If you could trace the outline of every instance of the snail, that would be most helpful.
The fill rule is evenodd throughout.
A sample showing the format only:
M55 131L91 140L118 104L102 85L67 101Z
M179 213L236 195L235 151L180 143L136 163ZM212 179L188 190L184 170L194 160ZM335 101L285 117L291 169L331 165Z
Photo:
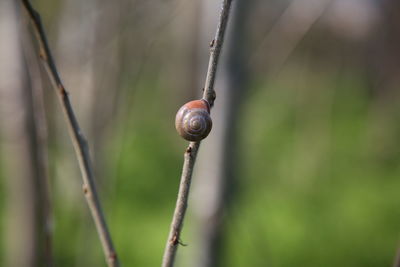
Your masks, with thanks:
M212 121L210 115L210 106L207 100L203 99L188 102L179 109L177 113L175 121L175 125L176 129L180 136L189 141L199 141L207 137L211 130L212 126Z

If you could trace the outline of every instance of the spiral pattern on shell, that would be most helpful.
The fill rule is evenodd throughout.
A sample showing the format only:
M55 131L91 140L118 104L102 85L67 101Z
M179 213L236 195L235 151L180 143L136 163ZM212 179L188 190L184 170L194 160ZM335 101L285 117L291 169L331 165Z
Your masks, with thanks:
M212 126L212 121L209 113L210 109L209 105L207 101L203 99L200 100L190 101L180 108L176 116L175 123L176 128L179 134L185 139L189 141L199 141L207 137L211 130Z

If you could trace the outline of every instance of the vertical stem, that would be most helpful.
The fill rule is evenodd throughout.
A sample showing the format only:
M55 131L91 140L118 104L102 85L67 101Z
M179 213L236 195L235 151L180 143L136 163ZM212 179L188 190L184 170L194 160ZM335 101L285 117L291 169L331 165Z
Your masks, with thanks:
M240 117L241 108L246 96L246 88L247 74L245 60L247 48L243 40L246 40L246 24L249 8L253 3L250 1L238 1L233 3L230 19L230 26L225 38L224 55L220 63L218 87L218 97L224 99L218 103L213 111L213 122L220 127L208 138L206 143L202 146L202 154L197 160L197 170L194 177L195 184L193 186L194 192L197 197L193 199L193 212L196 228L196 240L192 247L196 256L194 261L191 265L197 267L212 267L221 266L221 256L224 239L226 218L226 212L236 195L238 163L237 157L238 153L237 149L238 117ZM211 22L204 20L203 27L207 28ZM210 6L216 6L213 0L207 0Z
M190 142L184 156L184 161L181 179L177 201L164 254L162 265L164 267L173 267L178 246L180 243L180 235L182 230L184 218L188 203L188 199L193 170L200 144L200 142ZM210 44L210 56L203 97L205 99L213 106L216 95L214 90L214 86L219 58L223 43L231 6L232 0L223 0L221 13L215 37Z
M185 152L184 157L184 161L180 184L179 191L170 231L166 247L162 266L165 267L169 267L173 266L176 253L178 246L180 243L180 236L183 226L184 217L187 209L189 192L190 188L192 175L195 161L200 144L200 142L191 142Z
M232 0L224 0L223 3L219 21L215 37L210 44L210 56L207 74L205 84L203 96L204 100L205 99L209 102L211 106L213 106L216 95L214 88L215 79L216 77L217 67L224 40L225 33L230 11Z

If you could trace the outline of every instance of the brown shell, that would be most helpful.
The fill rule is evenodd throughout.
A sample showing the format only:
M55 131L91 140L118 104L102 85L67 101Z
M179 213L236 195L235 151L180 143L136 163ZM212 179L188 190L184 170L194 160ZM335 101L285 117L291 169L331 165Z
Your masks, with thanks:
M211 130L212 126L212 121L210 115L210 109L209 105L207 101L203 99L191 101L182 106L177 113L175 121L175 126L179 134L185 139L189 141L199 141L207 137Z

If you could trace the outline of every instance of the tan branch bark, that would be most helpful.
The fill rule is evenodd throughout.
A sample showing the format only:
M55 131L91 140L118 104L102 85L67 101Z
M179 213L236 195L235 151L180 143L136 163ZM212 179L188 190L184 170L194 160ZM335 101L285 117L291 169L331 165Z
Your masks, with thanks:
M63 84L59 75L49 47L44 29L41 23L40 15L33 8L28 0L22 0L22 4L28 15L31 21L35 35L39 43L40 57L51 81L53 86L56 91L60 101L62 109L64 113L79 164L82 175L83 183L83 190L101 241L108 266L119 266L119 264L113 244L105 219L96 190L93 171L91 166L91 162L87 143L83 135L76 118L67 92Z
M162 265L164 267L173 267L178 245L181 244L180 236L183 226L184 217L187 209L189 193L193 170L200 144L200 142L190 142L184 156L184 162L178 196L169 235L164 253ZM215 37L210 44L210 56L203 97L205 99L213 106L216 95L214 88L214 86L219 58L223 43L231 7L232 0L223 0L221 13Z

